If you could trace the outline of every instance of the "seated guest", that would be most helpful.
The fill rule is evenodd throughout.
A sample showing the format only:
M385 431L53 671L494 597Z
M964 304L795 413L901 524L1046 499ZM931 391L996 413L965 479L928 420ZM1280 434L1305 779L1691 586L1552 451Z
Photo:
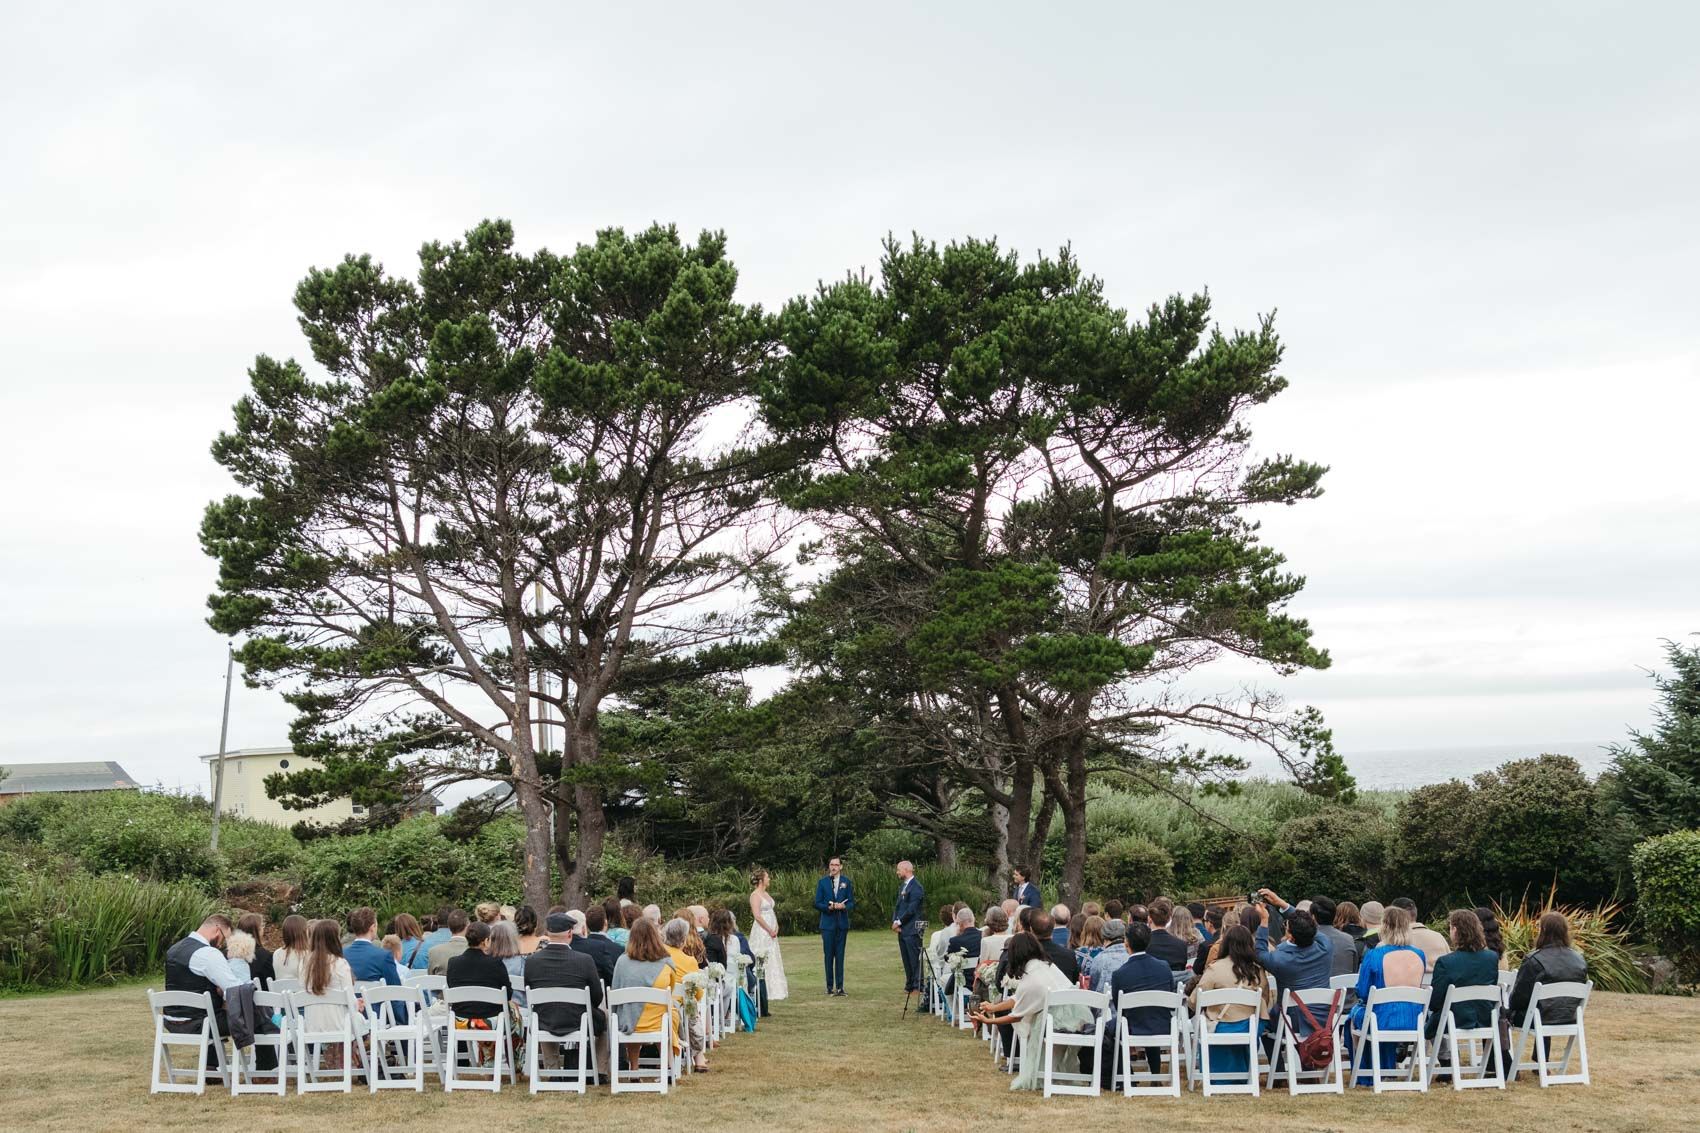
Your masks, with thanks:
M236 928L252 937L256 943L255 954L249 961L251 977L257 987L261 990L269 990L270 982L274 975L274 958L272 952L264 948L262 944L265 926L265 921L258 913L249 912L241 915L236 922Z
M1508 970L1508 965L1505 956L1506 951L1501 928L1494 909L1478 906L1474 911L1482 927L1486 947L1498 957L1499 970Z
M400 972L393 955L376 943L376 914L370 906L362 906L351 911L348 917L348 928L353 938L341 952L355 982L380 982L392 986L401 986ZM396 1004L397 1022L406 1020L406 1008Z
M404 967L401 963L402 953L402 942L400 936L390 932L384 936L380 942L380 946L396 960L399 970Z
M228 962L232 970L242 982L252 982L254 978L251 965L256 953L256 942L254 936L238 928L230 934L226 944L226 953Z
M1081 914L1085 916L1097 916L1102 918L1103 914L1103 910L1099 903L1095 901L1088 901L1083 904Z
M452 909L448 905L439 908L435 915L427 918L432 922L426 929L421 945L409 956L409 967L422 971L429 969L429 953L430 949L449 940L453 935L447 924Z
M628 934L638 919L643 919L643 909L633 903L622 907L621 916L622 926Z
M1357 965L1355 940L1334 925L1338 909L1333 899L1326 896L1316 896L1311 899L1311 914L1317 926L1318 937L1328 943L1330 950L1330 977L1355 974Z
M616 898L608 898L602 904L607 937L623 950L628 938L628 931L625 926L621 906Z
M1441 1012L1448 988L1454 987L1498 987L1498 955L1487 948L1480 921L1473 911L1458 910L1449 914L1448 925L1451 948L1434 962L1426 1031L1430 1040L1435 1037L1442 1023ZM1484 1028L1491 1023L1492 1003L1468 1002L1456 1006L1453 1011L1456 1026L1465 1029Z
M274 977L301 981L306 957L310 951L309 924L305 917L292 913L284 919L280 926L281 946L273 953Z
M529 905L520 905L515 911L513 922L518 937L519 955L528 956L540 946L541 939L537 914Z
M1252 932L1255 948L1261 953L1268 949L1268 922L1263 910L1256 904L1247 904L1238 907L1239 924Z
M699 904L692 904L689 908L693 925L699 935L706 934L709 928L710 913L706 906Z
M1130 957L1126 941L1129 926L1119 919L1103 921L1102 931L1105 944L1088 965L1090 990L1104 992L1109 990L1111 978Z
M230 1030L223 992L248 983L231 968L223 948L234 929L229 919L221 914L213 914L206 917L198 928L173 945L165 955L165 990L195 993L210 992L216 1032L221 1037L228 1037ZM201 1031L206 1015L204 1008L171 1008L164 1020L166 1030L181 1034L192 1034ZM207 1051L208 1067L215 1065L214 1051Z
M945 956L945 948L951 938L957 931L956 916L957 910L953 902L941 906L939 912L939 928L934 931L929 938L926 950L934 972L942 972Z
M444 922L450 934L448 939L430 948L428 955L428 970L431 975L447 975L449 961L467 951L468 945L466 935L469 927L467 914L463 910L456 908L450 910Z
M602 1010L603 984L594 958L570 947L571 921L564 913L553 913L545 919L547 935L537 949L523 960L523 982L528 989L560 988L583 989L589 993L593 1034L597 1036L599 1049L605 1053L597 1065L607 1067L605 1052L606 1019ZM542 1004L537 1009L540 1025L552 1034L576 1033L585 1010L577 1004ZM563 1049L559 1044L549 1044L539 1049L539 1055L551 1069L561 1065ZM592 906L592 912L602 915L601 906Z
M1021 906L1021 903L1012 898L1004 900L1000 906L1011 925L1015 924L1015 919Z
M1310 912L1287 906L1285 918L1285 940L1259 957L1265 968L1276 977L1277 1004L1285 1004L1288 990L1328 988L1332 970L1332 951L1330 943L1319 935L1317 923ZM1293 1009L1289 1014L1288 1025L1302 1038L1313 1030L1301 1010ZM1264 890L1266 899L1280 907L1285 905L1272 891ZM1269 1042L1273 1044L1274 1032L1272 1014Z
M1223 942L1223 935L1227 930L1240 925L1238 910L1219 910L1213 909L1209 912L1217 914L1217 932L1209 947L1201 950L1194 963L1193 969L1195 977L1201 978L1207 966L1220 958Z
M1112 899L1105 903L1104 907L1103 916L1106 921L1123 920L1124 908L1123 902Z
M399 913L390 922L389 931L399 939L401 951L397 966L401 971L415 968L414 961L416 957L422 960L419 967L422 971L425 965L421 954L424 946L424 932L420 923L411 914Z
M1124 918L1130 925L1135 922L1149 924L1150 920L1147 906L1137 903L1130 903L1125 907Z
M1077 964L1082 971L1090 973L1091 963L1105 947L1104 924L1102 917L1095 915L1086 917L1077 935L1075 954Z
M1410 944L1410 914L1401 907L1384 909L1377 935L1364 940L1377 942L1366 953L1359 969L1356 991L1357 1002L1352 1011L1352 1024L1355 1029L1363 1028L1370 991L1383 987L1420 987L1425 968L1423 953ZM1412 1029L1421 1013L1421 1006L1413 1003L1388 1003L1376 1007L1379 1026L1389 1029ZM1378 1064L1384 1068L1396 1065L1399 1043L1381 1043ZM1371 1080L1367 1072L1358 1078L1359 1084L1369 1084Z
M606 983L612 983L614 968L624 950L607 935L605 910L603 906L593 904L584 912L585 935L573 935L569 944L574 951L590 956L601 979ZM724 946L720 938L714 937L719 952L716 961L724 965L726 961Z
M981 954L983 932L975 926L973 910L964 904L955 914L954 923L950 926L955 933L945 941L945 948L938 965L943 974L947 1012L951 1009L949 1000L955 990L955 976L948 972L950 957L957 954L968 955L977 967L977 959ZM972 980L972 968L965 969L965 980Z
M994 906L988 909L986 917L986 926L980 940L979 964L998 961L1009 939L1009 917L1001 906Z
M305 991L314 996L334 995L353 990L355 979L342 947L340 928L336 920L328 918L313 922L310 932L310 949L303 965L302 983ZM329 1004L315 1004L305 1008L305 1028L310 1031L340 1030L348 1013L345 1009ZM353 1016L356 1033L363 1034L367 1029L365 1017L356 1011ZM367 944L376 950L376 945L367 940Z
M1055 936L1055 927L1050 914L1041 911L1035 913L1032 919L1032 932L1043 944L1047 958L1068 980L1071 986L1079 984L1079 966L1072 951L1063 944L1058 943Z
M524 958L520 952L518 931L515 922L508 920L500 920L490 926L490 932L485 951L487 955L501 962L508 974L512 1001L522 1012L526 1006L524 990Z
M700 970L699 957L693 953L692 944L700 950L701 944L690 921L676 916L665 923L662 932L665 946L681 978ZM703 1070L708 1068L705 1049L706 1043L701 1024L706 1013L698 1009L694 1016L679 1025L689 1039L694 1069Z
M1029 932L1014 935L1007 950L1008 974L1017 981L1013 997L985 1004L972 1017L976 1023L985 1026L1012 1027L1026 1051L1036 1051L1038 1037L1033 1028L1042 1020L1049 992L1069 989L1073 984L1047 960L1044 947L1039 938ZM1011 1089L1035 1089L1039 1086L1042 1057L1024 1057L1021 1061L1021 1070ZM1074 1026L1091 1027L1091 1013L1085 1009L1064 1008L1054 1013L1064 1030ZM1077 1013L1080 1018L1069 1018Z
M474 914L477 922L489 925L493 924L502 918L502 907L499 903L491 902L480 902L475 905Z
M1587 978L1587 963L1581 952L1572 947L1569 921L1562 913L1548 911L1540 917L1534 946L1519 966L1510 999L1509 1020L1512 1027L1523 1026L1536 983L1586 982ZM1543 1023L1551 1025L1574 1024L1578 1001L1574 999L1543 999L1540 1008Z
M644 906L642 913L644 917L656 923L658 927L662 924L662 919L660 907L655 904L649 904Z
M1206 907L1203 902L1197 901L1187 902L1185 907L1192 916L1195 924L1202 925L1205 919Z
M1207 947L1215 942L1222 930L1223 910L1217 907L1206 907L1204 914L1198 918L1198 925L1202 944Z
M1050 914L1053 926L1051 934L1054 941L1061 946L1066 948L1070 947L1068 936L1068 928L1072 913L1066 905L1058 903L1051 909Z
M1412 922L1411 935L1411 944L1424 953L1428 969L1431 973L1435 962L1450 950L1450 945L1446 937L1425 925L1421 920L1414 900L1407 897L1395 898L1392 904L1405 909L1410 914Z
M445 974L448 988L475 987L495 989L500 992L499 1002L488 1003L474 1002L456 1004L454 1010L457 1017L463 1020L482 1019L487 1021L497 1017L506 1009L512 990L508 967L501 959L491 956L486 951L492 930L492 926L480 921L464 927L463 935L458 938L465 942L463 950L447 961Z
M1201 993L1221 989L1238 989L1258 992L1262 1001L1259 1008L1232 1004L1204 1008L1205 1015L1214 1021L1216 1030L1221 1033L1247 1032L1261 1034L1261 1021L1274 1005L1274 991L1267 985L1250 929L1237 924L1222 933L1219 957L1208 965L1190 993L1189 1004L1195 1013L1199 1010L1198 1001ZM1223 1047L1210 1050L1210 1067L1212 1074L1244 1074L1251 1068L1247 1049L1238 1047Z
M1068 948L1078 951L1080 947L1080 939L1087 917L1086 912L1078 912L1071 917L1068 926Z
M1358 936L1357 950L1360 958L1360 968L1363 957L1380 942L1378 938L1382 928L1385 916L1385 907L1380 902L1371 900L1364 903L1358 910L1360 922L1363 926L1363 931Z
M1158 896L1149 907L1148 914L1151 933L1148 952L1169 964L1172 970L1177 972L1185 970L1187 965L1187 945L1169 931L1171 918L1174 908L1173 901L1165 896Z
M1119 1041L1117 1022L1121 995L1149 991L1174 993L1175 989L1174 971L1166 960L1149 951L1154 931L1146 923L1136 922L1127 926L1127 947L1129 955L1110 978L1108 989L1110 997L1100 1075L1104 1088L1109 1089L1113 1079L1116 1045ZM1168 1034L1171 1012L1161 1008L1132 1008L1127 1014L1128 1030L1135 1035ZM1145 1052L1150 1072L1156 1074L1161 1072L1161 1047L1146 1047Z
M1171 915L1169 932L1183 943L1187 950L1185 968L1190 969L1203 940L1190 909L1185 906L1176 906Z

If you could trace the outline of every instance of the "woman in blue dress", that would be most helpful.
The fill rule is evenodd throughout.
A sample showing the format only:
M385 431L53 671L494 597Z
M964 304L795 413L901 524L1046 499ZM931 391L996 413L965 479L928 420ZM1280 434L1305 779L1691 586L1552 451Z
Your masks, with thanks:
M1351 1022L1354 1030L1364 1028L1367 999L1372 990L1384 987L1421 987L1426 961L1423 953L1409 943L1413 916L1399 906L1388 906L1385 912L1378 945L1368 950L1359 969L1356 991L1358 1000L1352 1010ZM1379 1005L1376 1009L1377 1024L1382 1028L1406 1030L1414 1029L1423 1009L1422 1004L1401 1002ZM1383 1042L1373 1055L1384 1072L1397 1064L1399 1043ZM1357 1085L1370 1085L1372 1080L1367 1073L1358 1076Z

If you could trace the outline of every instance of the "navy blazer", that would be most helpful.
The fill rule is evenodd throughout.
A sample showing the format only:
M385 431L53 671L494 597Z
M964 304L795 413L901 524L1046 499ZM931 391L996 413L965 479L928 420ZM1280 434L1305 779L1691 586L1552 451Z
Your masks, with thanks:
M892 920L900 925L899 934L905 936L918 934L920 930L924 897L924 891L917 878L912 877L901 884Z
M1038 887L1030 880L1019 886L1015 886L1012 895L1019 905L1037 908L1041 907L1041 896Z
M841 931L848 931L850 923L849 910L855 907L852 880L841 874L839 878L839 892L836 898L832 894L832 879L829 875L818 880L813 904L820 913L819 929L835 928ZM847 906L843 909L829 911L828 906L835 900L842 901Z
M1175 992L1175 978L1173 969L1162 959L1147 952L1133 955L1114 972L1109 981L1111 1020L1110 1032L1114 1033L1115 1012L1119 1009L1120 994L1126 992L1160 991ZM1170 1012L1160 1008L1135 1008L1128 1015L1129 1032L1135 1034L1166 1034L1169 1028Z
M1173 971L1178 972L1185 970L1188 964L1186 943L1166 929L1153 930L1147 951L1168 963Z

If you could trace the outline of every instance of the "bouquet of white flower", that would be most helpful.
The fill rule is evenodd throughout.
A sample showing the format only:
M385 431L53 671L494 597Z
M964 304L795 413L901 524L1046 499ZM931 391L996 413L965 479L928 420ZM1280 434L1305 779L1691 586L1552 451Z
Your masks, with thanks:
M699 1007L699 1001L710 985L710 978L707 972L699 970L685 975L681 982L686 991L683 1002L687 1017L695 1018Z
M726 969L724 965L718 962L714 962L707 965L705 970L708 977L711 981L717 983L723 981L726 975Z

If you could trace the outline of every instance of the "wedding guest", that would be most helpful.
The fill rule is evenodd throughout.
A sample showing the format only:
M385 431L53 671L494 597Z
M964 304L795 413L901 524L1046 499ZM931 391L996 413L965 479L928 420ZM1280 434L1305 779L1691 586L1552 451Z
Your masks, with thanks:
M1038 1087L1043 1056L1036 1056L1037 1037L1033 1029L1045 1013L1047 996L1054 991L1068 990L1072 986L1069 980L1047 960L1043 944L1031 933L1020 933L1013 938L1008 949L1008 975L1017 981L1014 996L986 1004L971 1017L980 1026L1012 1027L1028 1056L1021 1059L1021 1069L1011 1089L1034 1089ZM1091 1012L1084 1008L1061 1008L1052 1013L1057 1025L1064 1029L1090 1026ZM1082 1018L1070 1018L1071 1012Z
M508 975L512 1001L522 1012L526 1006L524 991L524 958L520 950L519 935L514 921L500 920L489 927L490 932L485 951L488 956L501 962Z
M1124 919L1130 924L1135 922L1149 924L1149 910L1144 904L1132 903L1125 907Z
M1068 935L1068 929L1072 914L1067 905L1059 903L1052 907L1050 914L1053 926L1052 933L1053 940L1060 946L1067 948L1071 947Z
M464 1020L477 1019L489 1020L497 1017L505 1010L512 988L508 967L501 959L488 954L487 949L493 927L480 921L464 927L464 935L457 937L464 943L464 950L447 961L446 979L447 987L480 987L500 990L500 1002L474 1002L455 1004L454 1011L457 1017Z
M1036 910L1031 922L1031 930L1043 946L1048 960L1062 972L1072 986L1078 984L1080 971L1078 963L1072 951L1056 940L1053 921L1049 913Z
M1421 921L1416 904L1410 897L1395 898L1392 905L1405 909L1410 915L1412 923L1410 934L1411 944L1424 953L1427 969L1432 972L1435 962L1451 950L1447 938L1429 927Z
M1355 993L1358 1001L1352 1009L1352 1025L1355 1030L1363 1028L1370 991L1383 987L1420 987L1426 964L1423 953L1410 944L1411 915L1401 907L1381 909L1377 934L1373 936L1366 935L1363 942L1372 942L1360 965ZM1388 1029L1408 1030L1414 1027L1422 1011L1421 1004L1397 1002L1378 1005L1376 1009L1379 1026ZM1387 1068L1396 1064L1399 1043L1380 1043L1380 1051L1370 1056L1378 1059L1380 1067ZM1368 1072L1358 1077L1358 1085L1370 1084Z
M610 938L606 930L606 918L604 906L593 905L584 913L585 935L572 937L571 944L573 950L590 956L600 976L605 983L612 983L614 967L625 949ZM723 949L718 962L726 963Z
M1317 924L1311 912L1288 907L1284 918L1285 939L1275 947L1259 955L1260 962L1276 978L1277 1003L1284 1003L1287 991L1296 989L1327 988L1332 972L1332 952L1330 943L1319 935ZM1289 1011L1289 1025L1301 1039L1313 1030L1300 1010ZM1265 890L1266 898L1280 907L1284 904L1271 891ZM1272 1014L1269 1041L1273 1043L1275 1018Z
M1119 1030L1117 1026L1120 997L1125 994L1156 991L1172 993L1175 989L1174 969L1161 957L1149 951L1154 932L1147 924L1136 922L1127 927L1128 958L1111 976L1107 989L1111 996L1101 1063L1105 1088L1110 1088L1113 1077L1115 1047ZM1127 1020L1130 1033L1139 1035L1166 1033L1170 1024L1170 1012L1163 1008L1136 1008L1129 1011ZM1153 1075L1161 1072L1161 1047L1146 1047L1145 1051L1148 1068Z
M505 903L500 905L497 919L504 921L512 921L515 913L515 906Z
M1480 920L1472 910L1456 910L1449 915L1448 924L1451 948L1434 962L1426 1030L1427 1037L1434 1038L1443 1022L1441 1014L1448 988L1454 987L1498 987L1498 955L1487 947ZM1491 1023L1492 1004L1475 1001L1455 1005L1453 1015L1457 1027L1467 1029L1487 1027Z
M935 972L941 971L944 963L946 944L957 934L956 911L955 903L947 903L939 908L939 926L928 939L927 952ZM969 919L971 925L973 921L972 914Z
M238 928L230 934L226 943L226 955L230 968L242 982L252 982L254 978L251 965L256 953L256 942L253 935Z
M353 938L341 953L355 980L366 982L382 982L387 985L400 986L401 980L394 958L376 943L376 914L370 906L360 906L348 914L348 929Z
M210 993L216 1031L220 1037L229 1036L230 1027L223 994L246 983L232 969L222 947L234 930L229 918L217 913L206 916L198 928L171 946L165 957L165 989L171 992ZM165 1029L174 1033L187 1034L198 1032L205 1026L206 1012L204 1008L171 1008L164 1020ZM216 1067L216 1054L209 1048L207 1056L209 1070Z
M1202 928L1206 915L1206 907L1203 902L1197 901L1193 901L1188 903L1184 906L1191 915L1195 924Z
M250 935L256 942L255 954L249 963L252 978L259 989L269 991L270 983L275 974L273 952L263 947L265 920L258 913L248 912L241 915L236 922L237 929Z
M1358 905L1350 900L1337 902L1334 920L1334 926L1353 940L1355 946L1365 934L1366 928Z
M1106 945L1104 934L1104 920L1099 916L1085 916L1078 934L1077 946L1075 952L1077 963L1082 971L1090 973L1093 960L1102 952Z
M302 965L302 985L307 994L318 996L335 995L354 989L354 975L343 953L340 928L336 920L328 918L314 922L309 933L309 948ZM307 1031L325 1031L340 1030L349 1011L333 1004L319 1004L306 1007L304 1021ZM356 1010L352 1015L357 1035L367 1031L365 1016Z
M1478 907L1474 910L1483 929L1484 939L1487 948L1498 956L1498 970L1508 970L1508 964L1505 955L1506 951L1501 928L1495 910L1485 907Z
M410 914L404 912L396 915L390 923L389 931L399 938L401 950L398 962L401 969L424 968L424 958L422 954L425 947L424 940L425 934L419 922ZM421 963L415 966L414 959L420 959Z
M602 1008L604 982L612 984L612 974L604 981L593 959L571 948L571 923L564 913L551 913L545 919L547 935L532 954L523 959L523 983L529 989L555 988L584 989L589 993L592 1028L599 1050L598 1066L607 1067L606 1018ZM571 1034L577 1031L585 1009L577 1004L542 1004L536 1009L542 1029L557 1034ZM552 1069L562 1066L565 1048L557 1044L546 1044L538 1049L544 1064ZM602 908L594 905L592 911L600 915ZM577 1069L575 1061L568 1069Z
M656 923L658 927L662 924L661 908L655 904L648 904L643 907L642 914L644 917Z
M438 945L446 942L454 935L448 927L448 921L452 908L448 906L441 906L435 914L427 918L431 923L425 926L425 931L420 946L409 956L409 966L414 969L423 971L429 969L429 950Z
M303 966L310 948L307 919L299 915L291 914L285 918L280 926L281 945L274 953L274 976L280 978L301 981L303 977Z
M632 926L625 954L617 961L613 988L618 989L637 987L662 989L669 992L683 976L653 920L641 916ZM622 1034L657 1033L662 1029L663 1019L671 1009L660 1004L624 1004L615 1009ZM626 1049L628 1063L635 1062L637 1047ZM681 1039L675 1028L673 1039L674 1051L680 1049Z
M985 928L980 940L979 965L999 960L1009 939L1009 916L1001 906L993 906L987 910Z
M1088 966L1090 989L1094 991L1108 991L1113 974L1126 962L1130 955L1125 941L1129 926L1119 919L1103 921L1102 929L1104 945Z
M534 909L528 905L521 905L515 909L513 923L516 930L520 956L528 956L540 946L542 938L539 932L538 918Z
M390 954L397 963L398 969L406 967L400 963L402 956L402 944L400 936L394 933L387 933L380 942L380 947Z
M446 975L448 966L452 959L465 953L468 948L467 933L469 928L467 915L463 910L456 908L450 910L445 922L450 934L448 939L430 948L428 955L428 972L433 975ZM487 940L487 931L483 938Z
M1097 901L1086 901L1083 905L1081 911L1081 915L1088 916L1097 916L1102 918L1103 914L1102 906Z
M1170 933L1180 940L1186 948L1185 968L1190 968L1195 960L1197 951L1203 942L1193 915L1187 906L1177 906L1172 913L1169 928Z
M1072 951L1077 951L1081 948L1080 940L1088 915L1083 911L1074 914L1069 920L1067 945Z
M1522 1027L1537 983L1586 982L1588 966L1585 957L1572 946L1569 920L1562 914L1549 910L1540 917L1533 949L1524 957L1514 982L1508 1010L1511 1026ZM1571 998L1541 1000L1540 1011L1543 1023L1550 1025L1568 1025L1574 1023L1579 1000Z
M1258 992L1262 1001L1259 1009L1232 1003L1204 1008L1204 1014L1214 1022L1218 1033L1247 1032L1260 1033L1262 1019L1274 1004L1274 990L1267 985L1250 929L1237 923L1222 933L1220 956L1208 965L1189 996L1189 1005L1196 1014L1200 993L1221 989L1240 989ZM1211 1075L1244 1075L1250 1067L1248 1052L1240 1047L1217 1047L1210 1050L1209 1060ZM1220 1083L1232 1080L1220 1077Z
M955 920L951 926L954 934L945 941L944 953L939 957L938 967L943 968L949 963L949 956L960 954L975 957L980 957L983 937L982 931L975 926L975 918L971 908L964 906L954 913ZM951 1009L950 997L954 994L956 983L954 975L948 973L945 977L945 989L947 1015ZM972 980L972 969L964 969L964 980Z
M1311 913L1316 922L1319 937L1327 941L1330 948L1330 976L1353 975L1357 969L1356 940L1335 925L1338 909L1333 899L1326 896L1316 896L1311 899Z
M1223 938L1227 930L1240 925L1238 910L1223 910L1211 909L1210 912L1216 914L1215 922L1217 927L1213 940L1207 948L1202 948L1195 959L1193 967L1194 976L1201 978L1208 965L1213 963L1220 957L1223 946Z
M1173 901L1165 896L1160 896L1152 901L1148 911L1151 936L1147 952L1167 962L1173 971L1185 971L1187 964L1187 945L1169 931L1174 906Z
M1120 900L1111 899L1104 904L1103 916L1106 922L1114 920L1123 920L1124 906Z
M477 922L487 925L493 924L502 917L502 906L494 902L481 902L475 905L474 914Z
M628 934L638 919L645 919L641 908L633 903L621 907L621 926Z
M700 970L702 965L690 946L701 949L701 942L689 920L675 917L663 925L663 940L674 965L679 971L681 979ZM705 1012L699 1008L680 1025L689 1041L694 1070L702 1071L709 1069L706 1057L706 1044L704 1030ZM703 996L698 992L687 992L701 1003Z
M604 921L609 938L623 949L627 937L622 914L622 909L617 898L610 897L604 900L601 905L604 913Z

